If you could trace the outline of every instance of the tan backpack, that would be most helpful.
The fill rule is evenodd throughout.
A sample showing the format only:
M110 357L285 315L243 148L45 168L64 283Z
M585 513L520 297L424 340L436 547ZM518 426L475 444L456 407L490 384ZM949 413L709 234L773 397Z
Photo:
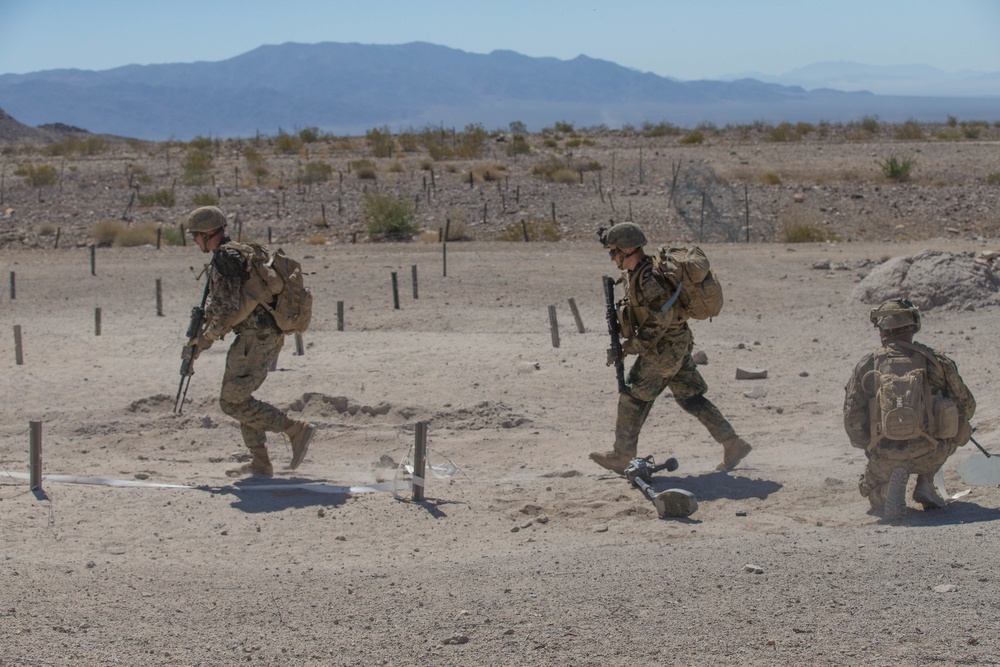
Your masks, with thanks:
M683 311L688 317L700 320L709 319L718 315L721 311L724 302L722 288L710 266L708 258L698 246L688 248L670 247L658 247L653 259L655 267L667 280L674 289L679 290L678 301Z
M897 341L896 345L911 350L910 354L888 347L879 348L874 355L874 368L863 376L862 387L872 377L874 381L873 390L869 392L869 414L871 439L869 450L883 438L893 441L905 441L923 438L932 443L954 437L958 430L958 408L950 398L933 394L927 375L927 362L939 363L918 348Z
M271 254L265 246L254 243L249 244L233 243L232 245L242 252L252 270L250 278L243 288L247 296L266 308L274 318L276 325L285 334L300 334L306 331L311 321L312 307L312 292L305 286L300 262L288 257L280 247Z

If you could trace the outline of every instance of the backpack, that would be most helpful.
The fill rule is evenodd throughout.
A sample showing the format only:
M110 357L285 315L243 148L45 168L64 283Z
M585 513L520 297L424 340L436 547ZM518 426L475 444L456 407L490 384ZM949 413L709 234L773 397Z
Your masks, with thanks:
M862 381L862 387L869 377L874 377L874 391L870 393L869 410L871 441L869 449L874 446L883 438L893 441L905 441L923 438L933 444L937 444L937 439L948 439L956 436L958 423L957 407L949 398L934 394L928 380L927 362L940 363L915 346L896 342L897 346L911 350L910 354L891 347L882 347L875 352L873 370L866 373Z
M305 285L300 263L286 255L282 249L279 248L272 253L266 266L275 272L281 280L282 288L275 296L274 304L263 304L273 316L278 327L286 334L301 334L307 330L311 321L312 307L312 293Z
M689 248L669 247L658 247L656 253L653 257L654 266L667 280L673 288L678 290L678 301L684 313L688 317L700 320L710 319L720 313L724 302L722 288L710 266L708 258L698 246Z
M299 262L287 256L280 247L271 254L266 247L255 243L248 244L232 243L245 257L257 280L251 280L245 286L248 296L267 309L273 317L278 328L285 334L301 334L307 330L311 320L312 308L312 295L310 289L305 286L301 266Z

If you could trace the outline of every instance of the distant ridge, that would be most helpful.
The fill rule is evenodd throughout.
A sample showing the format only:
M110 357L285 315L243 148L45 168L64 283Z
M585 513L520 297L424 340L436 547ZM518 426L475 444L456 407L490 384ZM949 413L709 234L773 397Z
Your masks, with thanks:
M505 50L480 55L422 42L399 45L371 45L336 43L267 45L224 61L128 66L98 72L66 69L0 76L0 105L28 126L61 122L95 132L147 139L189 139L197 135L227 137L274 133L312 127L336 134L362 134L369 128L388 126L392 131L441 125L458 128L475 122L489 129L506 128L511 121L521 121L534 131L563 120L581 127L603 124L613 128L665 121L690 128L704 121L721 125L757 121L848 121L873 114L890 123L910 119L941 123L949 115L991 119L999 114L997 99L905 98L780 85L747 78L731 81L680 81L634 70L582 55L570 60L529 57Z

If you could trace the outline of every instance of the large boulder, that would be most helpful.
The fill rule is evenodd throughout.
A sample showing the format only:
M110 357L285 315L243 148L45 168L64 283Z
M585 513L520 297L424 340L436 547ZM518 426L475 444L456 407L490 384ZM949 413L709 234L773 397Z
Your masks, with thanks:
M990 266L966 255L934 250L925 250L914 256L892 258L872 270L855 289L853 297L867 304L878 304L893 297L906 297L922 310L929 310L936 307L957 308L975 307L1000 303L1000 279Z

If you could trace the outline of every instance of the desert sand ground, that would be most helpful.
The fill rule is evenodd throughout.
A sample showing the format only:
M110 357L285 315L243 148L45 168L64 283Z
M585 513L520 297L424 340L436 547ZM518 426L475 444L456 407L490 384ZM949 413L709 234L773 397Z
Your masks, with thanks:
M642 493L588 461L587 453L611 445L617 395L612 370L603 365L607 343L600 278L614 269L597 242L447 244L447 277L440 244L286 244L304 263L317 304L302 356L291 339L258 395L320 426L304 464L295 472L279 470L272 486L223 474L244 451L237 429L216 404L226 345L218 344L199 358L182 416L171 414L188 311L199 300L201 257L193 247L98 248L92 277L87 248L4 249L0 267L16 274L16 298L0 294L3 423L0 427L0 665L633 665L642 661L667 665L991 665L1000 662L997 556L1000 489L965 485L954 467L973 453L971 445L956 453L943 469L948 491L972 490L943 511L923 512L912 503L905 521L888 524L869 514L856 485L865 457L849 445L841 424L842 389L855 362L878 342L864 305L851 298L858 271L814 269L822 259L847 266L933 248L963 253L997 249L987 239L928 238L910 243L704 244L725 286L727 305L718 319L694 324L696 349L706 352L709 395L756 449L730 474L714 472L722 449L665 394L656 404L640 441L640 453L678 457L680 469L656 475L656 488L682 487L697 495L700 509L688 519L661 520ZM954 358L979 401L977 438L994 452L1000 415L992 378L1000 310L929 310L919 339ZM429 478L423 504L351 487L393 479L385 457L399 462L413 443L415 423L426 422L432 454L460 468L450 479ZM44 480L42 493L32 493L26 479L31 421L42 423L44 474L94 477L146 485L112 486ZM277 469L290 459L286 440L271 436ZM735 380L738 366L767 369L765 380ZM12 326L22 329L23 365L15 362ZM559 316L559 347L552 345L548 306ZM586 331L578 332L567 302L576 301ZM156 316L155 279L163 284L163 317ZM393 308L391 273L397 272L400 308ZM337 331L336 302L344 302L344 331ZM101 335L95 335L95 308L101 308Z

